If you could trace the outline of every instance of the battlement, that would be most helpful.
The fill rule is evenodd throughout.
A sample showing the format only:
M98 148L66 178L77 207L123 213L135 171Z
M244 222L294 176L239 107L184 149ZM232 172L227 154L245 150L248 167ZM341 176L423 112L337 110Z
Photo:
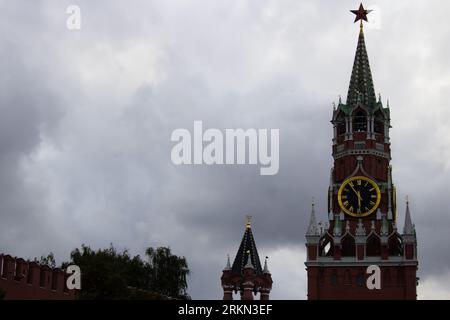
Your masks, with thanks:
M9 255L0 254L0 289L5 291L5 300L71 300L75 299L75 291L67 289L66 282L69 275L63 269L57 268L52 268L46 265L41 265L35 262L27 261L21 258L13 257Z

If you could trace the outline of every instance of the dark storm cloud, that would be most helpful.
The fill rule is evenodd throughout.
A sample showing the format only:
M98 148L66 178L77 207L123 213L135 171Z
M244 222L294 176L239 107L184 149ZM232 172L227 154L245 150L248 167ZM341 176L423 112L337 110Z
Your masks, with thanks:
M326 1L194 1L188 2L160 1L135 1L131 7L126 1L3 2L1 11L0 87L0 176L0 249L15 255L33 257L53 251L60 260L66 259L70 250L83 243L102 248L111 242L141 255L147 246L170 245L176 253L187 257L191 267L190 292L194 298L219 298L221 293L219 279L227 254L234 255L242 235L245 214L253 215L254 233L261 257L268 255L274 279L273 298L305 298L305 283L303 241L312 196L316 198L318 219L326 220L326 195L331 164L331 104L340 93L345 99L357 37L357 28L347 10L356 6L352 1L331 5ZM425 2L413 6L407 1L400 3L379 2L382 19L381 30L366 28L366 39L376 90L391 102L394 179L399 191L400 220L403 216L405 195L410 193L412 214L419 236L420 277L434 280L448 269L449 257L445 254L450 224L445 209L449 207L448 198L443 195L449 188L449 130L446 122L448 99L444 88L449 85L447 56L449 30L435 16L423 15ZM193 130L193 120L202 120L205 128L280 128L280 171L276 176L260 176L257 166L174 166L170 160L170 135L175 128ZM79 3L82 14L82 29L73 33L65 28L66 6ZM299 289L287 287L291 276L298 280ZM432 280L427 292L434 290L437 282Z

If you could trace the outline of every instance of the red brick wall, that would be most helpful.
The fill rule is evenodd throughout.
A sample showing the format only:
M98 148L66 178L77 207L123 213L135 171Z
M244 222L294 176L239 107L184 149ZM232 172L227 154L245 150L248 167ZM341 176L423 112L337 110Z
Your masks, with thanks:
M381 290L369 290L366 285L367 276L365 267L308 267L308 300L324 299L341 300L377 300L408 299L412 300L416 299L416 266L403 266L401 267L381 267ZM358 275L363 275L362 280L362 285L358 284ZM336 282L331 278L336 274Z
M74 290L67 290L65 283L66 276L65 271L57 268L53 269L47 266L42 266L33 262L28 262L20 258L14 258L8 255L0 254L0 288L6 292L5 300L29 300L33 299L50 300L72 300L76 297Z

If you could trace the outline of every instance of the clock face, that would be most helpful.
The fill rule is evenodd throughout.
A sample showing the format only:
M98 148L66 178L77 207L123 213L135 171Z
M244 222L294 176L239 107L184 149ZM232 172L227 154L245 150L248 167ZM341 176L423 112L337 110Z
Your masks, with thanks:
M377 209L381 199L380 190L377 184L372 180L363 176L354 176L344 181L341 186L338 192L338 202L343 212L354 217L364 217L369 215Z

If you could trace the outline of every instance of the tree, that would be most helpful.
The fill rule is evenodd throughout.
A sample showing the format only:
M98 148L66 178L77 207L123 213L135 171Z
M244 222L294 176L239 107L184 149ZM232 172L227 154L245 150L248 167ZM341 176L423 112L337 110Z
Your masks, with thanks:
M112 245L107 249L92 250L89 246L82 245L80 249L76 248L71 253L71 262L63 263L63 268L71 264L80 266L82 277L82 288L79 294L79 299L161 299L169 297L185 299L189 298L186 293L187 286L186 277L189 273L186 259L172 255L169 248L149 248L145 251L151 262L143 261L139 255L131 257L126 249L119 253Z
M56 262L54 256L54 255L51 251L46 257L42 256L38 262L37 258L34 259L35 261L42 265L47 265L52 268L55 268L56 266Z
M179 257L172 254L170 248L166 247L161 247L154 249L150 247L145 251L149 259L152 272L152 284L155 290L167 296L185 299L190 299L186 292L187 288L187 277L190 272L185 257Z

